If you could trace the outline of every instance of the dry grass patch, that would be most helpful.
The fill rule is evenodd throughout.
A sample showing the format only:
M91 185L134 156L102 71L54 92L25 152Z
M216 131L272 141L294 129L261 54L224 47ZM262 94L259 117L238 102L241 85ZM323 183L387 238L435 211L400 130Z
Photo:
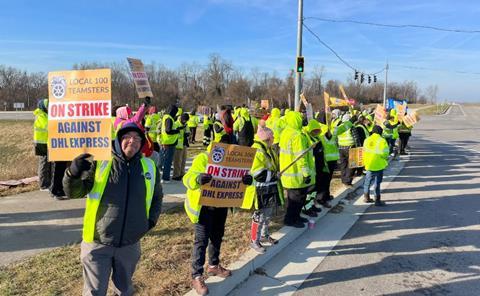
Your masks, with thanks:
M142 257L134 277L134 282L139 295L181 295L190 290L190 269L193 238L193 227L183 210L183 208L179 207L161 215L158 226L142 240ZM82 272L79 257L79 244L71 246L59 248L37 255L19 263L0 268L0 295L80 295L82 286ZM249 248L249 241L251 212L239 211L234 213L229 212L221 255L222 264L226 266L235 261ZM279 211L278 215L273 221L271 230L276 232L281 226L282 211Z
M33 121L0 120L0 134L2 135L2 139L0 142L0 180L19 179L29 177L36 176L37 172L37 160L34 154L33 142Z

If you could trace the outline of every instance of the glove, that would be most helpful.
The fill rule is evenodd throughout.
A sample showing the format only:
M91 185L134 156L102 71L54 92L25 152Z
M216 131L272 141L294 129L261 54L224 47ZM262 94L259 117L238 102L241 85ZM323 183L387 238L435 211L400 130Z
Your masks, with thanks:
M355 123L358 119L357 115L353 115L350 119L349 121L352 123Z
M253 182L253 177L251 175L247 174L243 176L242 179L242 183L246 185L251 185Z
M202 173L197 176L197 182L201 185L202 185L209 183L212 179L212 175L210 174Z
M70 166L69 170L72 177L77 178L81 176L84 171L89 171L92 166L92 162L91 162L87 159L93 156L92 155L87 153L78 156L73 160Z
M305 178L304 176L304 182L305 184L309 184L311 181L311 177L310 176L306 176Z
M147 96L146 98L145 96L144 102L145 106L147 106L151 105L151 97Z

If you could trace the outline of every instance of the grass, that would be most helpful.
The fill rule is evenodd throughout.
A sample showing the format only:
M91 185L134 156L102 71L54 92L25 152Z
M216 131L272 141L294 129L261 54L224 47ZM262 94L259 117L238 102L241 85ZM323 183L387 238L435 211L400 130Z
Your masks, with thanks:
M418 110L417 113L420 115L436 115L445 113L450 105L451 104L440 104L436 105L433 105L429 107Z
M2 139L0 142L0 180L18 179L35 176L37 173L37 160L34 154L33 139L33 121L26 121L0 120L0 134L2 135Z
M183 210L182 206L161 215L159 223L147 236L142 239L142 256L134 277L134 282L138 293L142 295L181 295L190 290L190 270L193 235L193 227ZM58 248L32 257L19 263L0 268L0 295L78 295L83 287L82 272L79 258L80 250L79 243L71 246ZM229 212L221 257L222 264L226 266L238 259L249 247L249 241L251 213L246 211L239 211L233 214ZM274 219L271 228L273 232L280 228L281 214Z

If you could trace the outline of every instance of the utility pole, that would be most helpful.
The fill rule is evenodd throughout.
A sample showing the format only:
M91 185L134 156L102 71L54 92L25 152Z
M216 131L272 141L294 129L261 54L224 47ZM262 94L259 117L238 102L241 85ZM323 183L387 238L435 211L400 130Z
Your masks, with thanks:
M386 106L387 92L388 76L388 71L389 67L388 62L387 60L385 71L385 82L384 87L383 100L383 104L384 108Z
M298 14L297 35L297 54L296 58L302 56L302 42L303 20L303 0L299 0L298 3ZM299 110L300 108L300 95L301 83L302 73L299 73L297 68L296 70L295 89L295 99L294 97L295 103L295 110Z

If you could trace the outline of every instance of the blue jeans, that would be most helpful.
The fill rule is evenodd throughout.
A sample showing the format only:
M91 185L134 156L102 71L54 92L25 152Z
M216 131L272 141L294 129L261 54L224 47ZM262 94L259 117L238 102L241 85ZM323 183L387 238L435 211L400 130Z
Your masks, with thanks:
M381 171L366 171L366 174L364 182L364 194L368 194L369 193L372 182L374 182L375 188L374 187L375 192L375 196L378 197L380 196L380 185L382 181L383 177L383 170L379 170Z
M167 146L162 146L161 155L161 161L160 165L164 166L163 167L162 175L162 179L166 181L170 180L170 175L172 163L175 151L175 145L169 145Z

